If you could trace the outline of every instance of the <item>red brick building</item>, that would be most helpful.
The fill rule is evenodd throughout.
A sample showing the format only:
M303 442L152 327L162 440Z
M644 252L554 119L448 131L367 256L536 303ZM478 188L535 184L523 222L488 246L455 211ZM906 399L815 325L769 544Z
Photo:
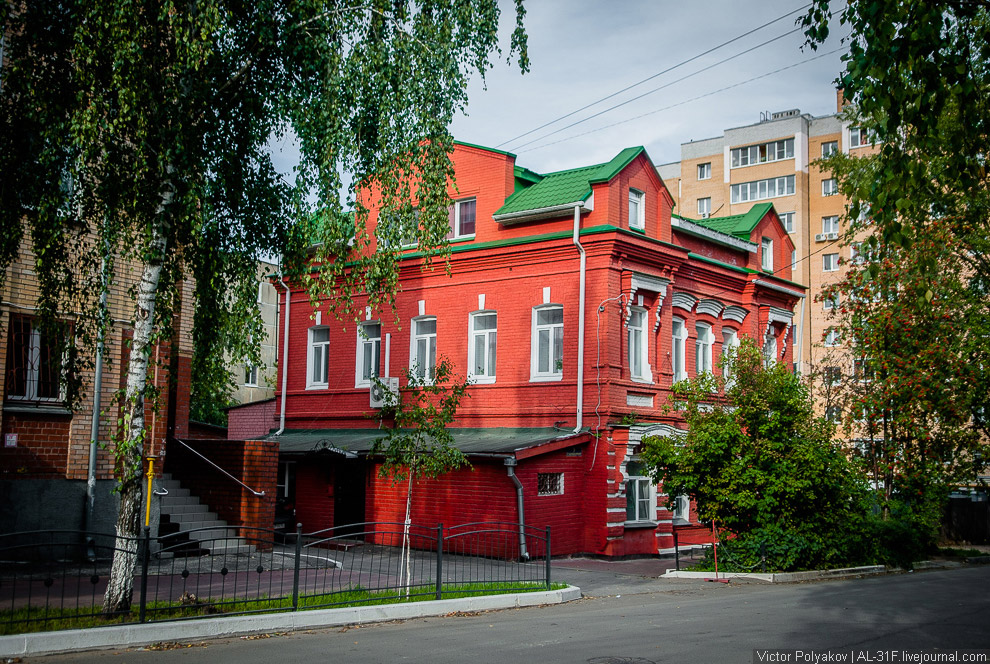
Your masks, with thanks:
M287 341L288 356L278 358L287 380L283 396L280 373L276 418L285 418L280 444L279 493L292 504L306 532L356 521L402 521L405 490L377 477L378 464L366 454L379 433L369 403L370 375L402 376L408 367L423 373L443 354L474 382L459 409L453 437L473 466L423 483L414 490L413 521L426 525L494 520L552 527L554 554L581 553L609 555L650 554L671 547L674 519L688 520L686 501L679 501L678 515L667 510L638 464L638 445L644 434L675 435L682 422L662 410L673 382L701 371L716 371L719 354L749 335L779 362L792 362L794 309L805 289L790 281L792 244L771 205L757 206L743 215L694 221L672 215L673 199L643 148L626 148L606 163L542 175L515 165L515 155L466 144L456 144L450 270L421 271L421 255L411 246L401 261L397 312L364 310L361 323L340 323L293 286L290 295Z

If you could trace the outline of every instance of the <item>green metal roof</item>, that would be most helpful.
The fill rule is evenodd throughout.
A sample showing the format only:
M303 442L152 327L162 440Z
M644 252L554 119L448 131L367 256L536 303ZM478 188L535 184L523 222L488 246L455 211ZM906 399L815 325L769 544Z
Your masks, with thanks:
M519 175L517 170L517 188L514 194L508 198L500 209L495 212L496 217L501 215L546 209L586 200L591 193L591 184L606 182L616 175L640 154L646 152L644 147L625 148L607 163L544 174L540 180L525 188L518 189Z
M516 428L495 427L491 428L451 428L455 447L468 456L475 454L511 454L517 451L555 441L584 435L551 427L535 428ZM311 453L325 451L350 456L368 454L376 441L385 436L386 431L381 429L306 429L302 430L286 430L279 437L270 436L269 440L278 441L280 453Z
M758 224L773 207L772 203L755 204L747 213L704 219L693 219L682 217L699 225L749 241L752 232Z

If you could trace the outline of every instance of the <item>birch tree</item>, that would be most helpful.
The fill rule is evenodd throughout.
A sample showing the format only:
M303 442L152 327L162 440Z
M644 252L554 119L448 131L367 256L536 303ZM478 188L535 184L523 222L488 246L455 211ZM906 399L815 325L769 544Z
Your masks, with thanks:
M395 251L400 237L415 236L427 254L443 256L452 169L449 123L465 105L468 77L488 69L499 50L497 0L209 0L17 1L0 3L0 29L4 37L0 140L0 280L13 258L27 246L36 258L42 317L53 321L58 311L73 311L76 347L89 347L98 336L95 313L101 262L136 264L140 278L133 305L133 335L123 399L123 421L114 438L120 494L117 553L104 603L105 614L128 610L133 590L134 537L138 535L145 399L152 396L146 373L155 338L167 337L183 277L195 278L195 333L200 357L216 358L239 342L230 334L251 318L253 302L243 284L252 281L260 254L284 254L286 265L297 267L312 259L323 266L305 281L315 297L325 297L339 316L348 314L355 289L367 291L372 304L389 303L396 287ZM289 182L277 173L267 146L291 134L298 143L301 159ZM373 188L380 192L383 216L377 252L364 224L368 212L356 192ZM507 47L524 71L528 66L521 0L515 0L515 25ZM87 353L70 354L69 376L78 376ZM419 200L418 219L407 201Z

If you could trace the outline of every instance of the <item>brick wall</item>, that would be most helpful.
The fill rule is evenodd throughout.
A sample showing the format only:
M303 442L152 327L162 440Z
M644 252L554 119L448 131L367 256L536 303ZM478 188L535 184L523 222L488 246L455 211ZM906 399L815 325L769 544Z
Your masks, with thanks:
M254 490L265 492L264 496L255 496L182 445L174 441L169 443L164 469L197 496L230 525L271 529L274 522L278 444L270 441L192 440L185 443Z
M275 399L270 399L233 407L228 410L228 434L231 439L247 439L267 436L276 422L276 409L277 403Z
M0 441L0 474L4 479L25 478L65 478L68 455L68 444L72 418L68 415L36 414L19 412L15 413L8 411L3 413L3 435L17 435L17 446L9 449Z

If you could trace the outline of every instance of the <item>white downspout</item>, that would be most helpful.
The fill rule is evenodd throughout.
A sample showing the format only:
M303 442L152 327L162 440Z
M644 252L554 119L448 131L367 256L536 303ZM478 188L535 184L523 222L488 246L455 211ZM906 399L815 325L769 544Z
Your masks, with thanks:
M576 203L574 210L573 242L580 254L579 301L579 315L577 361L576 423L574 431L578 434L583 427L584 358L585 342L585 303L586 281L586 252L579 240L581 205Z
M274 435L278 436L282 434L285 428L285 420L287 389L287 376L290 308L291 293L289 288L283 279L282 271L280 266L278 283L285 289L285 298L283 340L283 349L281 367L282 378L281 393L281 399L279 429Z

